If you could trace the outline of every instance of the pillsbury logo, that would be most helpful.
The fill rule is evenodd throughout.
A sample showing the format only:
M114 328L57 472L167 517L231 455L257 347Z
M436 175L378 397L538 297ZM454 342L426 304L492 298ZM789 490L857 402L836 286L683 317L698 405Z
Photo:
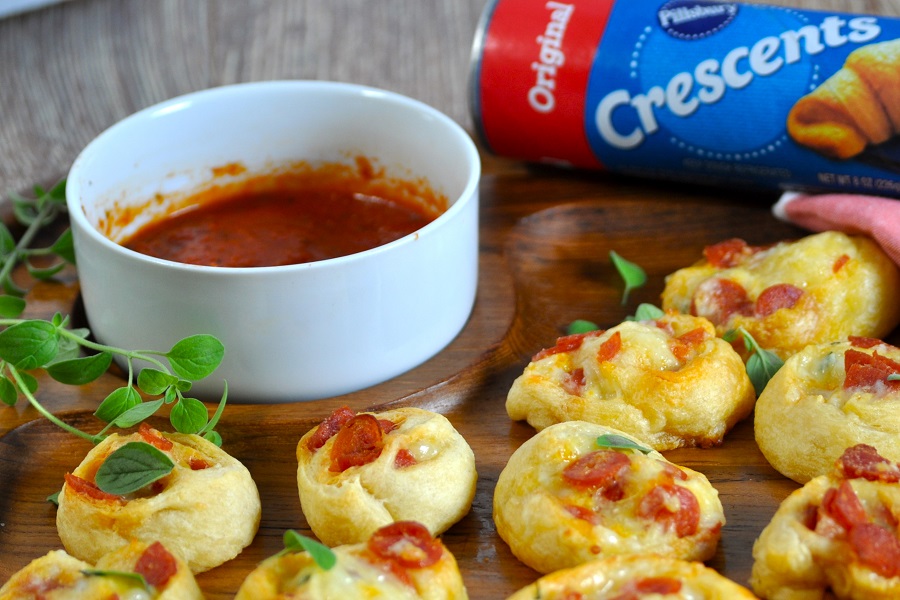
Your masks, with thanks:
M658 21L663 30L673 37L685 40L701 39L722 29L733 21L738 11L738 5L734 3L725 3L708 0L672 0L663 4L657 12Z

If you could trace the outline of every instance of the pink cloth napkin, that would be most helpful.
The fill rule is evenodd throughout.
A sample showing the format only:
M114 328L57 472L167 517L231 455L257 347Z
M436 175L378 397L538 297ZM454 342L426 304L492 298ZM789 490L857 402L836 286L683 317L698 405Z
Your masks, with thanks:
M849 194L804 194L786 191L772 209L776 217L812 231L836 230L845 232L866 234L873 238L896 263L900 266L900 201L883 197Z

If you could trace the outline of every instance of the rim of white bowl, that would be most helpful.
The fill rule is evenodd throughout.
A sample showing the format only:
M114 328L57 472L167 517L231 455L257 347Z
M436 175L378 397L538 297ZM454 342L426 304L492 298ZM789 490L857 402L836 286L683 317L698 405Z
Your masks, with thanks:
M414 243L423 236L428 236L444 222L455 218L477 195L481 172L480 156L473 140L461 125L442 112L421 101L399 93L367 85L321 80L271 80L222 85L180 95L142 109L118 121L100 133L78 154L69 171L66 190L66 200L70 220L76 222L93 239L109 249L141 261L174 269L213 275L239 273L246 276L262 273L331 268L342 263L359 261L403 245ZM413 232L395 240L370 249L343 256L298 264L252 267L224 267L189 264L151 256L130 249L108 238L88 221L79 199L80 183L72 182L71 175L107 137L111 137L134 120L156 114L180 110L196 98L244 92L248 89L279 88L317 88L333 90L344 94L373 97L382 100L408 106L441 122L459 139L466 153L467 163L473 167L463 190L446 210L432 221Z

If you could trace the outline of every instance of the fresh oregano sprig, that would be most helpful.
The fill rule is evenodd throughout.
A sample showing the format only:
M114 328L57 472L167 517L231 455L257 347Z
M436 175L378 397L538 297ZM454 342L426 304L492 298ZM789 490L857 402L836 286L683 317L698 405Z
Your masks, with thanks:
M192 335L178 342L168 351L128 350L106 345L89 340L86 329L68 329L68 318L56 313L52 320L0 319L0 361L0 401L11 406L22 396L41 414L62 429L95 443L103 439L112 427L129 428L152 416L164 405L172 405L169 420L178 432L198 434L217 444L221 444L221 438L214 430L223 410L227 395L227 383L216 413L210 419L204 403L184 395L192 388L192 382L205 378L217 368L224 355L224 345L212 335ZM114 356L119 356L124 361L127 372L127 383L109 394L94 414L107 424L98 434L85 433L66 423L45 409L36 398L37 380L29 371L43 368L51 378L68 385L83 385L99 378L111 365ZM135 377L137 361L150 363ZM141 393L160 397L145 402ZM82 347L94 353L84 356L78 355Z
M730 330L723 335L723 339L730 343L735 341L740 336L743 340L745 347L750 354L746 364L746 370L758 397L762 393L769 381L783 365L783 360L774 353L761 347L749 332L742 326L734 330Z
M24 262L31 276L37 279L47 279L52 277L64 268L66 264L75 264L75 259L71 233L68 228L51 246L38 248L30 247L41 228L51 224L66 209L65 192L65 180L48 190L36 185L34 189L35 198L31 199L15 194L10 194L14 214L19 223L25 226L25 230L17 241L6 224L0 222L0 287L6 293L0 297L0 317L18 317L25 308L24 296L27 291L15 283L12 278L13 271L20 262ZM49 266L40 267L34 264L33 257L55 256L58 260Z

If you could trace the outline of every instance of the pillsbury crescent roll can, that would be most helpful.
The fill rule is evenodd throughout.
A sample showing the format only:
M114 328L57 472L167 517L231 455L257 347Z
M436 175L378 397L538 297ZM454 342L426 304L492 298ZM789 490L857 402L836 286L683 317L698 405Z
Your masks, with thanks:
M470 85L471 107L480 142L492 153L516 158L656 178L722 185L900 195L900 18L804 10L776 6L705 0L493 0L486 9L475 38Z

